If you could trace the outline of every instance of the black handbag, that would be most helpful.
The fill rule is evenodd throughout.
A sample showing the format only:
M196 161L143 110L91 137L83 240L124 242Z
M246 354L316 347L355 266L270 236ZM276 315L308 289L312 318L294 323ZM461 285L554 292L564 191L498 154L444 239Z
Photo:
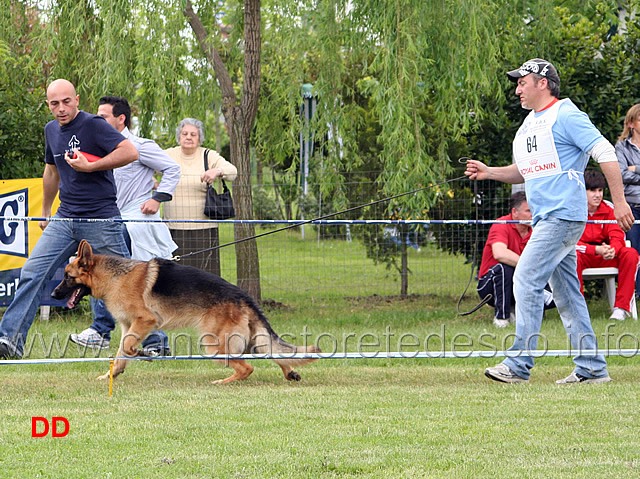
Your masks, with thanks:
M231 194L224 180L220 177L223 187L223 192L218 194L212 185L208 185L205 203L204 214L211 219L218 220L222 220L236 217L235 216L233 201ZM208 149L206 149L204 153L204 161L205 171L208 171Z

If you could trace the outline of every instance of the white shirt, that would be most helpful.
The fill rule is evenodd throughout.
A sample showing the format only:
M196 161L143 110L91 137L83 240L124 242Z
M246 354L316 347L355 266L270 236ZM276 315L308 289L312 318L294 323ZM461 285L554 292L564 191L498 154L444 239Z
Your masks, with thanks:
M154 183L154 171L162 172L162 178L157 190L158 193L165 193L173 195L181 176L181 168L155 141L138 137L134 135L125 127L121 134L132 142L139 153L139 159L129 164L114 170L114 174L117 191L117 205L120 210L124 209L127 204L142 197L150 198Z
M135 136L125 127L121 133L134 144L139 153L139 159L129 164L114 170L114 175L117 191L117 204L123 219L161 219L159 212L153 215L142 214L141 205L152 197L152 191L154 184L154 171L162 172L162 178L157 192L173 195L181 175L180 166L173 160L154 141ZM155 257L170 258L172 253L179 247L173 241L169 230L164 223L143 223L127 222L125 224L131 240L132 258L147 261Z

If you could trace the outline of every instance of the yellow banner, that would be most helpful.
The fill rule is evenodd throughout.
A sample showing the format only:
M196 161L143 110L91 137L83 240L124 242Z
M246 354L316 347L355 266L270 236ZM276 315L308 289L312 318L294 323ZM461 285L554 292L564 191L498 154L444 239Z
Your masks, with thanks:
M0 306L10 303L17 287L20 270L40 237L42 232L37 221L6 220L2 217L40 217L42 213L42 203L43 197L42 178L30 179L0 180ZM52 210L53 215L59 206L59 201L56 197Z

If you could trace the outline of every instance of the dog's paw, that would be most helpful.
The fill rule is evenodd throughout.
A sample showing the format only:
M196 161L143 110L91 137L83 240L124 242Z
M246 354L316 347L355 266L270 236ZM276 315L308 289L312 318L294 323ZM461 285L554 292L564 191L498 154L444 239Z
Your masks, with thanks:
M288 380L293 381L299 381L301 380L301 376L296 371L292 371L288 373L287 378Z
M99 376L96 379L101 381L108 380L110 375L111 374L107 373L106 374Z

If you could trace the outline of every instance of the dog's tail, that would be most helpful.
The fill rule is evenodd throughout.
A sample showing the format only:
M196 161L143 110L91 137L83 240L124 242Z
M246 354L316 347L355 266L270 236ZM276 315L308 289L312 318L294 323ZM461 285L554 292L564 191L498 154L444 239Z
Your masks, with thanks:
M321 353L320 349L315 345L307 346L296 346L287 342L278 335L272 328L267 318L257 305L250 303L256 315L254 321L249 321L252 335L250 343L250 350L246 352L268 356L281 368L285 378L291 381L300 381L301 377L292 367L305 365L319 359L318 357L290 357L300 355Z
M286 356L290 354L302 355L306 353L309 354L316 354L321 353L321 349L314 345L306 346L297 346L290 344L279 337L276 338L272 346L275 354L278 355ZM315 361L320 358L314 357L308 358L276 359L273 361L282 366L286 365L291 367L296 366L301 366Z
M282 367L302 366L320 358L314 357L307 358L301 357L296 357L288 358L287 356L322 353L316 345L304 346L297 346L289 343L280 337L270 326L268 322L262 324L267 327L257 329L259 333L253 336L254 340L250 352L267 356L282 356L282 358L271 358Z

